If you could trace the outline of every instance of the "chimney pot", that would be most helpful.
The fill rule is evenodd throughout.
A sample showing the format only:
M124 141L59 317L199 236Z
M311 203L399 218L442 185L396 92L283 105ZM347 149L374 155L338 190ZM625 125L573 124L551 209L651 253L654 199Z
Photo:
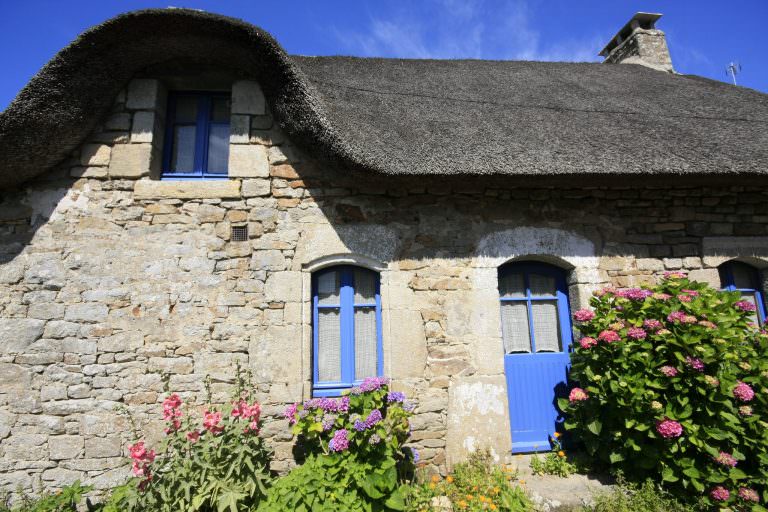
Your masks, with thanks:
M599 54L605 58L604 63L611 64L622 63L643 65L655 69L670 72L674 72L664 32L655 28L655 23L663 15L656 13L650 13L638 12L621 28Z

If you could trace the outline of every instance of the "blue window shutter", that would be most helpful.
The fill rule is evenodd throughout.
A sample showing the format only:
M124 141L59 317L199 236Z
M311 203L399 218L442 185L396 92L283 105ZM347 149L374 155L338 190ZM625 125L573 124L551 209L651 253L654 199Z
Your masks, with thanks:
M739 291L743 297L751 299L754 303L756 307L756 315L758 323L764 325L766 318L766 310L759 270L751 265L737 261L730 261L721 265L718 269L721 281L721 289L729 291Z
M223 118L214 118L214 103L229 102L229 94L217 92L197 92L180 91L169 93L163 154L162 179L171 180L206 179L227 179L227 166L229 146L229 131L230 121L228 112ZM190 139L191 144L181 147L176 139L177 129L187 127L187 133L194 128L194 140ZM193 104L196 110L194 119L179 119L182 112L177 112L180 100L188 106ZM174 154L192 163L190 168L176 169L174 163ZM218 110L215 114L220 115L222 110ZM212 148L216 154L211 155Z
M383 366L383 357L381 317L380 278L378 273L358 267L346 266L333 266L314 273L312 277L313 331L313 396L338 396L343 390L348 389L360 383L365 376L382 376ZM321 326L323 310L339 309L338 346L340 361L340 380L323 380L320 370L321 350ZM356 313L372 310L375 320L375 350L366 352L371 357L376 357L376 362L363 360L364 367L375 367L375 375L357 375L355 343L356 339L355 321ZM321 287L329 285L328 276L338 274L338 298L329 300ZM362 280L372 281L374 285L373 291L364 282L356 283L355 276ZM325 296L327 300L321 300Z

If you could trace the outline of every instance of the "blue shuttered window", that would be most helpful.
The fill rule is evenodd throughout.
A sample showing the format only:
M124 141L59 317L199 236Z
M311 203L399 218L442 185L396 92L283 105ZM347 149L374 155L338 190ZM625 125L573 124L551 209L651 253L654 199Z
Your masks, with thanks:
M568 352L569 348L571 328L565 273L561 268L537 262L522 262L505 265L499 269L499 285L502 315L502 330L505 354L524 354Z
M736 261L732 261L722 264L719 268L722 289L730 291L740 291L742 299L755 305L754 321L762 325L765 323L766 315L765 303L763 297L760 271L754 267L745 263Z
M184 92L171 92L169 96L163 160L162 179L220 179L227 178L228 168L231 100L229 94L223 93Z
M350 266L334 266L314 273L312 277L313 303L313 396L335 396L359 383L366 377L381 376L383 368L381 322L381 303L378 273L363 268Z

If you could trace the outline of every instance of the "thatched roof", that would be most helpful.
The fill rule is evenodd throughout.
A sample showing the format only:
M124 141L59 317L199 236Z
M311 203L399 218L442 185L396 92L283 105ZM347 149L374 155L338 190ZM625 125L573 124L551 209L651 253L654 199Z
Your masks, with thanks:
M231 69L259 81L280 123L295 142L315 154L325 156L353 171L390 174L537 175L601 176L606 175L768 175L768 95L695 76L674 75L635 65L464 60L420 60L289 56L267 32L240 20L187 9L159 9L126 13L91 29L57 54L29 83L0 117L0 186L18 184L55 166L83 141L111 107L114 97L134 75L149 67L176 60Z

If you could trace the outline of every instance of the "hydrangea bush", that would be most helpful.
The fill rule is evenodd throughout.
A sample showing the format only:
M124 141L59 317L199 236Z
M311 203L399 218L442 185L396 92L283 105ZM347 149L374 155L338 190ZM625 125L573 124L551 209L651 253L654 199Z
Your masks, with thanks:
M741 510L761 510L768 497L768 332L751 322L755 306L741 299L738 292L720 292L702 283L689 281L684 273L668 273L658 287L623 289L606 288L595 293L590 308L574 313L581 336L572 359L572 378L577 384L559 404L568 415L566 426L593 456L614 468L637 477L655 476L674 492L696 499L703 496L711 505L728 506Z
M266 493L270 480L269 466L270 454L259 435L261 424L261 406L250 398L250 388L241 377L238 367L238 385L229 404L221 406L207 405L202 409L185 405L178 394L170 394L162 403L166 437L156 450L149 449L141 439L127 447L132 463L133 480L119 490L110 501L120 512L176 512L184 510L207 512L250 510L258 504Z
M369 378L340 398L317 398L289 406L284 413L307 456L304 464L276 482L259 512L294 510L333 511L356 511L403 510L404 483L412 471L418 456L416 452L404 446L410 434L409 421L413 408L402 393L389 391L388 380L383 378Z

